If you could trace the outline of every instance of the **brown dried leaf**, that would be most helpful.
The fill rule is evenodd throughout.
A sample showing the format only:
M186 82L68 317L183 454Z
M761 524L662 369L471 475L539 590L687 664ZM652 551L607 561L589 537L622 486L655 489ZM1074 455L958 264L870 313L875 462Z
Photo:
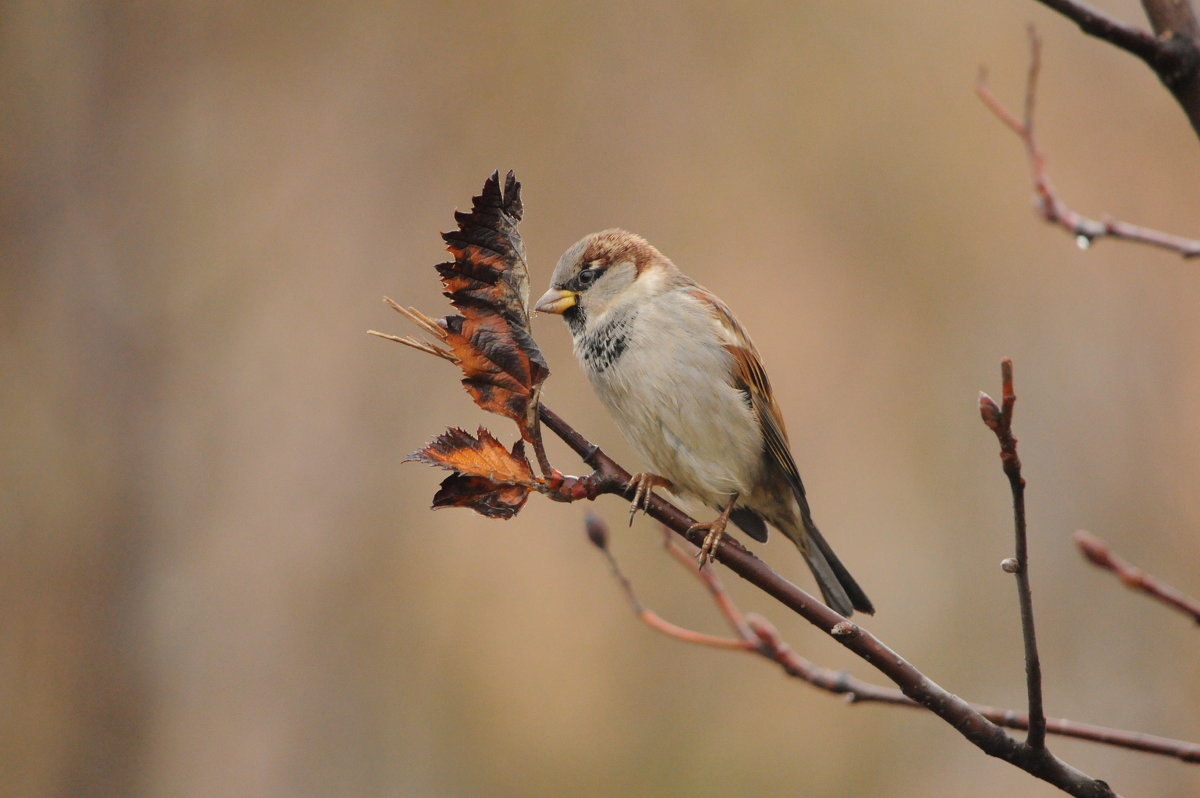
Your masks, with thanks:
M479 407L515 420L523 439L533 444L543 474L551 470L541 444L537 415L540 387L550 372L529 330L529 277L524 247L517 228L522 215L519 183L509 171L502 189L498 172L491 175L479 196L474 197L471 212L455 212L458 230L442 234L454 261L436 265L447 295L459 313L436 321L413 308L406 308L384 298L396 310L422 329L430 339L371 333L457 363L463 372L462 383ZM470 470L436 460L435 443L408 459L419 459L473 475Z
M455 471L467 477L480 477L494 483L532 487L534 478L529 464L525 457L523 442L518 440L511 452L484 428L479 428L476 438L460 428L451 428L421 449L407 456L404 461L417 461Z
M510 452L484 428L479 429L475 438L460 428L451 428L420 450L406 457L404 461L418 461L455 471L443 481L433 500L433 508L467 507L488 517L511 518L521 509L535 485L531 468L525 457L523 441L518 440Z
M528 329L529 276L524 247L517 228L523 212L519 184L511 170L506 177L504 189L500 188L498 172L494 172L486 182L480 195L473 198L472 209L469 213L454 212L459 230L441 234L456 261L437 265L447 293L456 307L463 309L470 305L489 307L499 311L514 324Z
M450 316L445 319L446 341L464 374L462 384L481 408L507 417L517 422L528 440L527 422L531 416L531 403L537 389L549 373L539 354L537 358L528 357L529 348L537 349L526 329L511 324L503 315L469 308L464 316Z
M450 316L441 321L445 339L463 371L465 388L481 408L506 416L518 423L524 438L533 442L537 392L550 371L529 331L529 279L523 243L516 227L521 217L520 185L509 171L502 191L497 172L489 178L469 213L455 212L459 230L442 235L456 261L437 265L448 297L462 315Z
M520 485L500 484L479 476L466 476L457 472L445 478L434 497L432 507L438 509L449 507L467 507L487 517L506 519L513 517L524 505L531 489Z

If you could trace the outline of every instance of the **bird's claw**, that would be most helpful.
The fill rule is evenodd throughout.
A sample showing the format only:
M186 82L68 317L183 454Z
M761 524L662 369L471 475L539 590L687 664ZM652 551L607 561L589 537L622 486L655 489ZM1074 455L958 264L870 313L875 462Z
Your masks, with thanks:
M688 535L695 531L707 530L707 532L696 556L698 567L702 569L706 565L716 561L716 554L725 534L725 524L721 518L717 520L722 522L702 523L695 524L688 528Z
M687 531L688 536L697 531L707 531L696 557L698 563L698 567L702 569L705 565L715 562L717 551L724 538L728 522L738 497L734 494L726 507L713 522L692 524Z
M630 527L638 510L646 512L653 494L653 487L671 488L671 483L661 476L648 472L640 472L631 477L627 487L634 488L634 494L630 507L628 520Z

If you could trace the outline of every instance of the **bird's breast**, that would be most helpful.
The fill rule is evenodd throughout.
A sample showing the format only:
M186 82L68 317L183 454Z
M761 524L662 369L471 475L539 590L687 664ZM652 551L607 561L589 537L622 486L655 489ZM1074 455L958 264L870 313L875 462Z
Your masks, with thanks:
M576 353L597 394L610 411L624 435L642 455L651 470L675 483L677 493L693 496L712 506L721 506L734 491L747 496L762 473L762 432L743 392L731 385L732 358L708 330L706 319L666 314L652 305L632 314L604 319L576 340Z

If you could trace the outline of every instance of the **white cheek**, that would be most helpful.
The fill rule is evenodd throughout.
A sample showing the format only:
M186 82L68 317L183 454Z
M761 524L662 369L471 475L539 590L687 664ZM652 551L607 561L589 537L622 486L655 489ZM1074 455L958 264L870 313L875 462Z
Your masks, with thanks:
M623 262L609 267L601 278L582 295L581 304L587 316L587 329L591 329L605 321L608 314L618 311L639 308L648 298L661 292L662 276L656 271L638 276L633 262Z
M638 297L648 297L660 295L663 291L663 287L665 283L665 274L663 270L658 268L645 271L635 279L631 287L631 293ZM635 269L632 264L622 264L622 267L628 266Z

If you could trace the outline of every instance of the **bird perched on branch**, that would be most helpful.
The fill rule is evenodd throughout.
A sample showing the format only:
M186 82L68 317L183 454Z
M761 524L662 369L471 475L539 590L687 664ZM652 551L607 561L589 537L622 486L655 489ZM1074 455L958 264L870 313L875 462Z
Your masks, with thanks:
M714 521L693 527L707 532L699 557L702 565L714 559L729 520L757 541L767 541L767 523L791 538L810 566L826 604L843 615L874 612L871 602L825 541L812 519L803 486L790 450L784 423L756 349L737 319L720 299L690 279L642 237L616 228L587 236L568 249L556 266L549 291L536 302L535 310L564 316L573 337L575 354L592 385L622 431L653 471L636 474L632 514L645 506L655 485L721 511Z

